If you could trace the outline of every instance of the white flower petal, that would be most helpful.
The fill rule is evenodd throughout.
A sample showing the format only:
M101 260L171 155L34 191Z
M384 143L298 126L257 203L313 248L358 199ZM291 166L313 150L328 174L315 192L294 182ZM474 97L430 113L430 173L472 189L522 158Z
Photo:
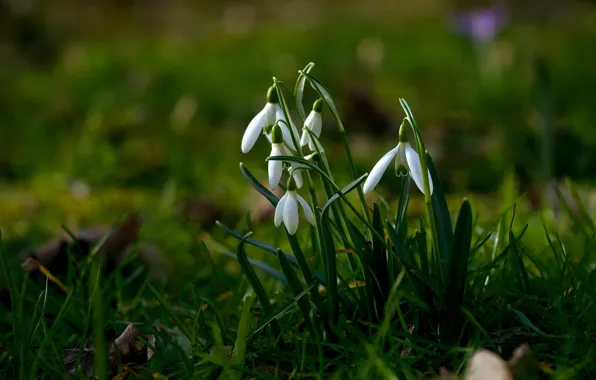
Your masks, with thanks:
M307 129L307 127L306 127L304 128L303 129L302 134L300 142L301 146L306 146L304 145L310 144L311 137Z
M299 142L300 137L297 131L293 127L291 133L288 126L291 124L286 119L281 108L279 104L276 104L276 120L283 120L283 123L280 123L284 140L292 150L297 150L293 142L292 132L294 134L294 138Z
M287 197L287 192L278 202L277 206L276 206L274 218L274 223L276 227L279 227L283 220L283 215L284 205L286 201Z
M312 112L314 113L312 124L310 128L315 134L318 137L320 137L322 128L322 121L321 114L316 112Z
M363 192L366 194L373 190L376 185L377 185L388 166L397 153L398 147L395 147L383 156L375 165L371 171L364 184L363 188Z
M297 230L299 221L298 214L298 204L296 198L296 193L292 191L286 192L286 200L284 204L283 217L283 221L285 226L290 234L294 235Z
M304 200L305 199L298 194L297 195L297 199L304 211L305 216L309 223L310 223L314 226L316 226L316 220L312 210L308 203Z
M266 113L266 107L253 118L246 129L242 139L241 148L242 152L245 153L249 152L251 150L259 136L265 124Z
M276 104L271 103L267 103L264 109L266 113L264 123L265 126L270 126L275 124L277 119L277 109Z
M280 181L283 169L283 161L268 161L268 166L269 184L271 189L274 190L276 189ZM276 156L281 156L281 151L277 143L272 145L271 157Z
M417 152L411 147L409 143L405 143L405 153L410 173L410 174L420 191L424 194L424 181L423 179L420 158ZM433 192L433 186L432 179L430 175L430 171L427 170L428 174L430 191L431 196Z
M284 142L288 145L290 149L296 151L296 148L293 142L292 136L291 136L289 128L285 125L285 124L281 123L279 124L281 129Z
M303 179L302 175L301 170L294 170L293 173L293 177L296 183L296 185L299 189L300 188L303 186ZM290 168L291 169L295 168L297 166L294 164L292 164Z

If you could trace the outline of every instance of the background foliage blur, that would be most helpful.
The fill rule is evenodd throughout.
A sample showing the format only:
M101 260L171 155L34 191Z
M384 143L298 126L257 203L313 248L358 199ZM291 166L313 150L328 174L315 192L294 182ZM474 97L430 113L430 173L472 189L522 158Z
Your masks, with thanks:
M139 1L6 0L0 4L0 224L6 234L31 228L26 222L46 215L47 224L109 222L106 216L152 203L150 194L163 194L175 187L176 196L208 196L210 201L232 209L243 202L249 186L239 174L237 163L243 161L265 179L264 158L270 148L260 142L255 153L242 157L239 140L246 125L265 103L265 92L272 75L293 87L298 70L311 61L317 63L313 73L326 83L339 104L362 174L394 143L402 116L397 97L407 98L415 113L448 192L470 191L481 193L496 191L504 172L514 167L521 181L541 183L552 177L569 176L578 182L591 183L596 167L596 48L596 4L592 1L513 1L494 4L475 1L255 1L251 2ZM499 21L494 38L483 39L469 30L470 10L489 9ZM325 118L324 133L331 157L339 140L331 118ZM390 195L391 176L385 176L382 183Z

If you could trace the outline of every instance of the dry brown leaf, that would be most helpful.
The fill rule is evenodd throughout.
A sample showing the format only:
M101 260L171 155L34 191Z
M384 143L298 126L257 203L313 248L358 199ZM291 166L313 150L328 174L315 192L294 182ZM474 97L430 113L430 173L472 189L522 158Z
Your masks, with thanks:
M122 224L110 232L110 229L105 227L96 227L73 232L76 242L67 232L61 232L58 236L31 252L27 252L23 266L26 271L30 272L39 269L26 261L29 256L36 260L50 272L57 276L66 272L68 266L69 252L77 258L85 257L97 243L107 234L109 234L98 251L96 255L101 261L110 265L117 263L122 259L127 248L137 240L140 227L141 225L139 213L133 213L124 220Z
M513 380L513 377L507 365L507 363L496 354L486 349L482 349L474 353L469 360L465 375L464 376L464 380Z
M122 364L143 364L150 360L153 355L153 351L138 338L143 339L151 345L155 345L155 336L142 333L141 331L130 323L125 330L116 339L108 330L106 339L108 343L108 360L112 373L116 372L119 366L130 369L127 373L133 370ZM83 349L78 345L70 349L64 349L62 356L62 360L66 367L69 374L73 374L77 372L82 372L90 378L93 374L93 367L95 348L92 340L88 339L85 343ZM79 360L79 366L75 365Z
M116 351L111 350L110 355L110 362L113 363L119 358L120 363L127 363L142 364L150 360L154 353L152 349L144 344L139 338L141 338L153 346L155 345L155 336L142 333L138 328L131 324L129 324L123 332L114 342L114 346L120 356L115 356L113 361L111 356L112 354L116 355Z
M94 352L95 348L91 340L87 340L82 348L78 345L70 349L64 349L62 356L62 360L66 367L69 374L74 374L80 371L82 371L86 376L91 377L93 373ZM77 364L77 360L79 357L79 350L80 352L80 357L78 367Z

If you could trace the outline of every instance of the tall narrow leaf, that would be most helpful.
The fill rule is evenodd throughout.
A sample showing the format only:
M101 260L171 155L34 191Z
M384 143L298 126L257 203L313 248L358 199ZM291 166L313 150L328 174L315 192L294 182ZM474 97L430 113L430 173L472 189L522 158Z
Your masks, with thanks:
M337 281L336 252L331 229L331 225L329 217L329 206L323 209L321 216L321 233L323 253L326 257L326 262L325 275L329 280L327 286L327 290L329 297L329 308L328 310L330 321L333 326L337 326L339 314L339 301Z
M244 247L245 238L243 239L238 246L237 253L237 258L243 272L254 291L265 313L265 316L269 316L273 314L273 309L265 290L253 269L246 254ZM277 320L273 320L271 323L273 334L277 337L282 332Z
M382 318L383 309L389 293L389 286L387 262L385 246L385 240L381 241L378 236L384 237L384 231L382 219L379 207L375 203L373 213L373 226L378 233L373 236L372 247L372 254L368 262L369 265L366 272L368 276L367 283L371 282L376 308L378 320Z
M286 257L281 250L278 250L277 254L280 265L284 274L288 280L289 286L295 297L298 297L304 290L296 274ZM305 320L310 327L315 339L320 339L320 328L310 317L310 305L306 297L301 297L296 301Z
M295 86L294 92L294 96L296 103L296 107L300 116L303 121L306 117L305 111L303 103L304 87L305 87L306 77L301 73L300 73ZM312 61L302 70L302 72L309 73L315 65Z
M253 187L268 200L269 200L274 207L276 206L279 200L272 192L263 185L261 183L249 170L243 163L240 163L240 169L242 173Z
M442 261L449 260L451 252L451 248L453 244L453 238L452 223L445 195L438 172L436 170L431 156L427 153L426 155L428 168L430 172L433 184L432 204L433 212L434 212L440 250L440 257Z
M472 212L469 200L465 199L462 204L456 224L452 254L449 263L446 290L441 311L440 340L445 343L452 343L459 335L464 321L464 317L461 312L461 308L463 304L464 292L466 283L472 236Z

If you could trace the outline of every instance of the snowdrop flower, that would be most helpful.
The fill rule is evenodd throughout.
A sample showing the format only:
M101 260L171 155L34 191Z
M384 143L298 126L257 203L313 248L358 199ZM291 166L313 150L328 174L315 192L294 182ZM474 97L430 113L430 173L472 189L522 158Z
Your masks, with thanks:
M247 153L251 150L259 136L264 130L270 143L271 141L271 129L278 119L283 121L280 127L282 131L284 141L292 150L296 150L293 140L282 110L279 104L279 100L275 86L271 86L267 93L267 103L263 109L253 118L246 129L242 139L241 147L242 153Z
M291 155L285 147L284 144L283 133L279 123L273 126L271 133L271 142L272 147L270 157L281 156L287 156ZM275 160L269 160L268 165L269 185L272 190L276 189L280 181L283 170L283 161ZM293 174L294 179L298 188L301 188L303 183L301 174L299 170L295 169L295 163L291 163L289 169Z
M408 141L406 129L403 123L399 132L399 142L397 146L386 154L375 164L363 186L363 191L365 194L373 190L378 183L394 157L396 158L395 163L395 167L396 175L401 176L406 175L410 175L421 192L424 193L424 182L419 154L413 149ZM429 184L431 196L433 191L433 186L432 179L430 175L430 171L428 171Z
M298 205L299 203L302 208L305 216L309 223L316 225L315 217L309 205L296 191L296 182L292 176L288 181L286 194L279 200L275 210L274 223L277 228L283 223L290 234L294 235L297 230L299 222Z
M322 122L321 113L323 105L323 99L319 99L314 102L312 110L305 120L303 131L300 144L304 146L308 144L309 148L314 151L315 149L315 145L313 140L308 130L312 131L317 137L320 137L322 126Z

